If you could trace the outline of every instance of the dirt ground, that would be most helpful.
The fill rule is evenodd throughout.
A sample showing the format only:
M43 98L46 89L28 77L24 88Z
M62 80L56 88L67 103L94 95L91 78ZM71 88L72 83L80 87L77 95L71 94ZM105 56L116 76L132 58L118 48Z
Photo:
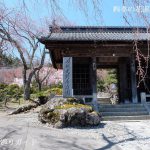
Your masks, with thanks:
M6 114L10 111L4 112L6 111L0 111L0 150L68 150L108 150L112 149L113 150L150 150L150 120L134 121L112 121L102 122L100 126L92 128L75 128L55 129L47 125L48 124L44 125L39 122L37 118L38 112L40 108L35 109L30 112L22 114L10 116Z

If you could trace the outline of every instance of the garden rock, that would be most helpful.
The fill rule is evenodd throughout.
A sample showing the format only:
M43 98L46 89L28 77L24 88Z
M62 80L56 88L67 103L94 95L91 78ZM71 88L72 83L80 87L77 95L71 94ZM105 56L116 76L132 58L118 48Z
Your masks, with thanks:
M10 115L17 114L24 112L25 112L32 109L44 104L47 103L48 100L51 101L51 103L49 106L51 107L44 107L46 108L42 110L44 111L42 112L43 114L46 109L47 108L48 108L48 112L51 111L55 110L54 109L54 105L55 107L56 105L57 104L53 105L52 104L55 100L51 100L53 101L50 100L55 96L54 94L50 94L50 96L49 97L43 96L39 97L38 99L32 100L31 101L35 104L30 104L23 106L20 107L16 109L12 112L11 111Z
M97 112L93 111L91 106L83 104L79 104L77 100L75 99L70 99L58 97L54 97L56 98L53 98L44 105L43 104L43 108L40 111L38 117L40 122L41 121L43 123L48 123L52 125L56 128L73 127L77 127L82 126L80 127L87 126L95 126L100 124L101 118L99 114Z
M50 108L54 107L53 108L57 106L63 105L63 104L67 103L67 99L65 98L59 98L55 97L51 99L46 103L46 107Z
M60 129L65 127L64 123L60 121L59 121L53 126L56 128Z
M28 104L30 105L26 105L18 108L12 112L11 111L10 115L17 114L24 112L25 112L34 108L38 107L38 104Z
M86 119L86 123L90 125L99 125L99 124L101 120L101 118L99 114L95 112L90 112L92 113L88 113Z

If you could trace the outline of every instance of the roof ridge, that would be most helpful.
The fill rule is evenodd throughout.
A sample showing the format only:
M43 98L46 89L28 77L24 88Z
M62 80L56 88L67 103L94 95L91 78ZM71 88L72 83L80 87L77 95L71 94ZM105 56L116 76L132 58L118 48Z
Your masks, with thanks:
M142 32L146 33L149 28L143 26L143 27L138 26L140 27L132 26L133 27L129 26L59 26L59 28L60 30L56 32L62 32L66 33L67 32L72 33L76 32L78 33L82 32L80 33L86 32L84 33L89 32L89 33L92 32L114 32L118 33L123 32L127 33L128 32L134 33L134 31L138 31L138 29L140 33ZM50 27L51 32L52 31L52 27Z
M82 26L78 25L80 26L71 25L65 26L66 25L61 25L58 27L65 28L149 28L145 26L84 26L80 25ZM51 26L50 25L50 27L51 27Z
M148 27L144 26L60 26L61 29L150 29Z

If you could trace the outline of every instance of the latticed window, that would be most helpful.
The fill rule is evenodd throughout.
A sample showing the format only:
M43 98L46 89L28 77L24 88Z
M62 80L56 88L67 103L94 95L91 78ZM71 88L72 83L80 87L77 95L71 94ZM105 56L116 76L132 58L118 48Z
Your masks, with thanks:
M73 66L73 89L74 95L90 95L92 94L92 90L90 74L90 67L89 63L85 64L80 64L74 63Z

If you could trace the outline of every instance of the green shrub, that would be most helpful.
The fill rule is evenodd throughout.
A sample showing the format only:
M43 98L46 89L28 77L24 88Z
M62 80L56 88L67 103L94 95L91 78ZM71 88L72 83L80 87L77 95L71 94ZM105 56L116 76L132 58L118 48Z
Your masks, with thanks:
M0 101L9 100L15 98L17 100L22 97L23 91L23 89L17 85L16 84L12 84L10 85L6 85L8 86L2 85L1 84L0 93Z
M62 95L62 89L60 88L51 88L53 89L48 88L50 89L39 91L41 92L37 92L31 95L34 95L32 96L37 98L40 97L45 96L49 96L51 93L57 95Z
M3 101L5 97L6 93L5 95L5 90L4 89L0 89L0 101Z
M0 89L3 89L7 87L8 85L4 83L0 83Z
M52 88L50 91L50 92L55 94L58 95L62 95L62 88Z
M49 88L48 90L37 92L35 93L36 97L36 98L45 96L49 96L51 92L51 90Z
M42 86L42 90L45 91L49 90L51 88L48 86Z
M58 84L55 84L49 86L52 88L61 88L61 90L63 86L62 82L58 82Z
M21 89L18 85L14 84L9 85L6 89L7 91L7 94L11 96L13 98L20 97L23 93L22 87Z
M41 91L36 93L36 97L38 97L49 96L44 92L46 91Z
M49 89L45 90L44 89L44 94L48 96L50 95L51 91L50 87Z
M30 91L31 94L36 93L38 92L36 91L39 91L37 87L35 86L31 86Z

